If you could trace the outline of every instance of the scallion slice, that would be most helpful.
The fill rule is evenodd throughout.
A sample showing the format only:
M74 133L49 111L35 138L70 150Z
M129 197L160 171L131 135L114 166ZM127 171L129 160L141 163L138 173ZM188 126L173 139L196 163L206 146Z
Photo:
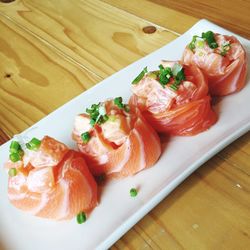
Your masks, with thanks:
M84 144L87 144L89 141L91 137L89 132L85 132L81 134L81 138Z
M138 193L136 189L135 188L131 188L130 191L130 196L133 197L137 196Z
M38 150L41 144L41 141L38 139L34 137L34 138L31 139L30 142L26 143L26 147L30 150L36 150L34 151Z
M17 175L17 171L16 168L10 168L8 172L8 175L11 177L13 177Z
M87 218L86 219L86 214L83 212L79 212L81 213L77 214L76 219L78 224L81 224L85 222Z
M21 158L21 157L19 153L12 153L9 155L9 159L13 162L16 162L22 159Z
M132 84L136 84L140 82L140 81L148 71L147 72L147 67L146 67L141 71L143 72L139 72L141 73L132 81Z

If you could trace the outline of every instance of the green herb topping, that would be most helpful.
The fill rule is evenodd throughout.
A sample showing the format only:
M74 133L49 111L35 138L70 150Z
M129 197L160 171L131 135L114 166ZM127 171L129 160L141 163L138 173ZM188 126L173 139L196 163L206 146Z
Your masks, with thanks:
M84 144L88 143L91 137L89 132L85 132L81 134L81 138Z
M77 223L80 224L81 224L85 222L87 218L86 219L86 214L84 212L80 212L76 217Z
M21 157L19 153L11 153L9 156L9 157L12 162L16 162L22 159L21 158Z
M163 65L159 65L160 70L159 75L159 81L162 86L165 86L170 80L170 79L173 75L170 67L168 67L164 68Z
M207 42L208 46L212 49L214 49L218 47L218 45L214 37L214 33L211 31L206 31L208 32L203 32L201 37L197 36L198 35L193 36L192 40L189 44L188 47L193 51L196 47L197 46L201 48L204 46L204 45L200 39L202 39ZM198 37L199 39L199 40L197 39Z
M147 72L147 67L145 67L141 73L132 81L132 84L137 84L144 76L148 71Z
M114 104L120 108L121 109L125 108L124 107L124 103L123 105L122 100L123 102L122 97L116 97L114 100Z
M16 162L20 160L21 160L22 157L24 153L19 142L15 141L12 141L10 145L10 149L9 150L10 154L9 157L12 162Z
M130 196L133 197L137 196L137 190L135 188L131 188L130 191Z
M175 91L178 90L179 86L183 80L185 80L184 70L182 66L180 64L176 63L173 67L172 69L169 67L164 68L163 65L159 65L160 70L158 75L158 79L161 85L164 87L170 82L171 78L175 79L174 80L174 83L170 85L170 88Z
M10 168L8 172L8 175L11 177L13 177L17 175L17 171L16 168Z
M117 107L118 105L118 108L123 109L127 112L131 111L130 110L129 105L125 104L123 104L123 100L122 97L117 97L114 99L114 103Z
M203 32L202 34L202 38L207 41L209 47L213 49L217 48L218 46L218 45L214 37L214 33L211 31L206 31L208 32Z
M185 80L185 76L183 67L179 64L177 64L177 63L173 66L172 71L174 78L174 83L170 85L170 88L174 90L174 91L178 90L179 87L182 81Z
M232 45L228 42L230 41L228 41L224 43L221 48L221 52L220 55L225 56L226 54L229 50L231 46Z
M107 121L108 119L108 115L107 117L105 106L102 106L100 102L99 104L93 104L92 103L91 108L87 108L86 111L89 114L90 118L90 125L93 126L96 124L100 124L99 125Z
M34 137L34 138L31 139L30 142L26 143L26 147L30 150L34 150L35 151L39 149L41 142L40 140Z
M192 40L189 44L188 47L193 51L195 49L195 45L197 37L200 37L196 35L194 36L193 36Z

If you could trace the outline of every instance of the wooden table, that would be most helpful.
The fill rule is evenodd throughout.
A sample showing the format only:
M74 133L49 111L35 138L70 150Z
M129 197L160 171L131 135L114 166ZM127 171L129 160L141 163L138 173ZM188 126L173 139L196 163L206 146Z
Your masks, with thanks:
M250 1L232 1L220 0L194 1L154 0L150 1L140 0L133 1L111 0L98 1L94 0L17 0L10 3L0 3L0 143L5 142L15 134L24 130L55 109L108 76L173 40L192 26L200 18L206 18L249 39L250 35ZM113 249L250 249L250 198L249 194L250 154L250 133L248 132L210 160L195 172L153 210L138 223L111 248ZM153 25L157 30L148 29L154 33L145 33L142 28ZM0 0L0 2L10 2L7 0Z

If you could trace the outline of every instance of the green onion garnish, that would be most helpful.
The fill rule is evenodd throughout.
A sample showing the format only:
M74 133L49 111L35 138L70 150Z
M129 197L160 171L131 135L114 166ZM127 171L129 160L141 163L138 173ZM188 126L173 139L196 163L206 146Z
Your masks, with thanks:
M220 55L225 56L226 54L229 50L231 46L232 45L228 42L230 41L228 41L222 45Z
M120 108L121 109L125 108L124 107L124 103L123 105L122 100L123 102L122 97L116 97L114 100L114 104Z
M208 44L209 47L213 49L217 48L218 46L218 45L214 37L214 33L211 31L206 31L208 32L203 32L202 34L202 38L206 40Z
M41 141L38 139L34 137L35 138L32 138L30 142L26 143L26 147L30 150L38 150L39 146L40 148Z
M21 158L21 157L19 153L11 153L9 156L9 157L12 162L16 162L22 159Z
M8 172L8 175L11 177L13 177L17 175L17 171L16 168L10 168Z
M172 72L174 76L177 76L178 74L182 69L183 68L182 65L178 64L179 63L175 63L172 69Z
M21 151L21 147L19 143L20 142L15 141L12 141L10 145L10 151L9 149L10 153L17 153L20 149Z
M141 73L140 71L140 73L132 82L132 84L137 84L144 76L148 71L147 72L147 67L145 67Z
M189 44L188 47L193 51L195 48L196 38L199 36L196 35L194 36L193 36L192 40Z
M10 145L10 150L9 148L10 155L9 157L12 162L15 162L21 160L21 159L24 154L24 153L19 142L15 141L12 141Z
M131 188L130 191L130 196L133 197L137 196L137 190L135 188Z
M95 123L95 120L93 119L90 120L90 125L93 127Z
M76 217L78 225L79 224L81 224L85 222L87 218L86 219L86 214L84 212L80 212Z
M174 83L170 85L170 88L174 90L175 91L177 91L182 81L185 80L185 76L183 67L179 64L176 63L173 67L172 71L174 76L175 81L174 82Z
M130 108L128 104L126 104L124 105L124 109L126 112L130 112Z
M81 134L81 138L84 144L88 143L88 141L89 141L91 137L89 132L85 132Z
M118 108L123 109L127 112L131 111L130 110L129 105L127 104L123 104L123 100L122 97L117 97L115 98L114 99L114 103L117 107L118 105Z
M92 103L91 108L87 108L86 111L89 114L90 118L90 124L92 127L96 124L101 124L108 120L108 115L107 117L105 106L102 106L100 102L99 104L93 104Z
M218 46L218 45L214 37L214 33L211 31L206 31L208 32L203 32L201 37L197 36L198 35L193 36L192 40L189 44L188 46L192 51L194 50L196 46L196 42L197 38L200 38L204 40L205 41L207 41L208 46L213 49L217 48ZM198 47L202 47L205 45L201 42L203 41L198 41Z
M152 71L147 74L148 77L155 79L157 79L160 71L158 70L156 71Z
M170 80L170 79L173 75L170 67L168 67L164 68L163 65L159 65L160 70L159 75L159 80L160 84L164 87Z

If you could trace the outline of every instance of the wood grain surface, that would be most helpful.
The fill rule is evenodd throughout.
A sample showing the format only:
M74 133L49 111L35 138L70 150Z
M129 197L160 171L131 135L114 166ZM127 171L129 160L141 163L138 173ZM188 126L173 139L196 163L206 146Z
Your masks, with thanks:
M74 0L70 1L62 0L17 0L10 3L0 3L0 144L23 130L78 94L97 83L104 78L171 41L187 30L200 18L206 18L250 39L249 1L219 1L209 0L205 2L197 1L167 1L154 0L150 1L140 0L133 1L111 0ZM250 189L250 132L248 132L202 166L186 180L155 208L122 237L111 249L249 249L250 243ZM156 27L149 32L144 31L147 26Z

